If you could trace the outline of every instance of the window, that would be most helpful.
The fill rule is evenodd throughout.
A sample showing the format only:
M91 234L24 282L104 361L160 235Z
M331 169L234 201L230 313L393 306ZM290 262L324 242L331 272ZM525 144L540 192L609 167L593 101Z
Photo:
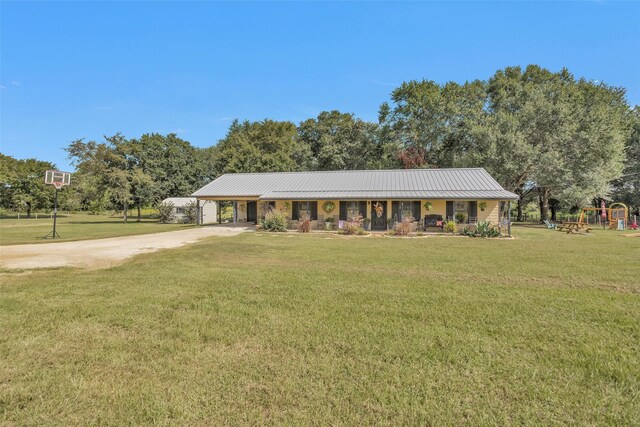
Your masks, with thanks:
M184 214L184 208L182 207L176 207L175 209L175 213L178 214Z
M303 219L307 217L311 219L312 215L311 208L311 202L305 201L298 203L298 218L302 220Z
M361 216L360 207L360 202L356 201L348 201L347 204L347 217L349 220L357 216Z
M454 207L455 213L465 213L465 215L468 211L468 202L464 201L457 201L454 203Z
M393 219L396 221L401 221L406 218L411 217L416 221L420 221L420 201L392 201L393 213Z

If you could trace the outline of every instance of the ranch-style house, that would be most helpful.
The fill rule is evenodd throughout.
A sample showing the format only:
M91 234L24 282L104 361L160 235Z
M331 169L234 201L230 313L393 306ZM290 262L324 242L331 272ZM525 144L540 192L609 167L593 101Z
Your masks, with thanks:
M469 224L487 220L498 225L501 215L501 209L518 199L517 195L504 189L482 168L459 168L451 169L371 170L249 173L231 173L222 175L193 194L201 205L205 201L225 202L233 208L231 221L235 223L256 223L270 207L284 212L289 220L289 226L295 229L297 221L308 216L312 221L312 227L321 228L330 217L336 225L357 215L370 219L369 226L372 231L385 230L407 217L415 218L415 226L441 226L443 220L452 220ZM218 214L222 215L222 209L218 209Z

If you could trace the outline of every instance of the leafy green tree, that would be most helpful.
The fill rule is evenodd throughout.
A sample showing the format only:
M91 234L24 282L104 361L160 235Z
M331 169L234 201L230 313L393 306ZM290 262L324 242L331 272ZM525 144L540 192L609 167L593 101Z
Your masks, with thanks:
M309 119L301 123L298 128L298 134L299 152L304 152L307 156L299 156L298 161L302 169L313 170L341 170L368 169L384 154L381 146L377 144L376 134L377 126L373 123L368 123L354 117L354 115L333 110L322 112L314 119Z
M235 120L231 125L226 137L220 141L213 150L212 161L216 176L226 173L237 172L272 172L297 170L298 166L293 157L296 150L296 126L290 122L281 122L270 120L266 120L259 122L240 121Z
M0 154L0 192L2 207L9 209L26 210L27 217L31 217L32 211L38 209L48 209L53 207L53 196L54 192L53 187L44 184L45 171L51 169L56 169L52 163L35 159L17 160L10 156Z
M625 168L621 177L613 182L613 193L611 197L613 200L627 204L636 215L640 215L639 208L640 210L640 106L636 106L629 115L630 125L630 130L629 137L626 144L626 159Z
M67 149L70 159L77 168L79 176L92 176L99 198L108 195L114 205L122 209L124 222L128 221L128 209L130 204L135 196L142 197L142 188L148 187L151 179L141 168L133 152L131 143L120 133L110 137L105 137L105 143L97 143L93 141L86 142L79 140L72 142Z

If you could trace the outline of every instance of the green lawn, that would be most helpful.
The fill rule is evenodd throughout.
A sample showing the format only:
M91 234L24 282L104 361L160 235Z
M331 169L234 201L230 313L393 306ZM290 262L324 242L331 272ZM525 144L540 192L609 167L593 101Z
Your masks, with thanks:
M66 270L0 275L0 425L87 424L241 425L254 424L325 425L451 425L522 424L631 425L640 422L640 238L596 230L592 236L577 236L540 229L516 228L514 241L435 237L415 239L248 233L229 238L217 237L183 248L143 255L115 268L89 272Z
M130 218L128 223L123 223L122 218L103 215L73 214L69 216L59 216L57 223L57 231L61 238L54 241L63 241L80 240L152 233L182 229L193 226L186 224L160 224L157 219L143 218L141 222L136 222L136 217ZM54 240L42 238L52 230L52 218L38 219L0 219L0 245L4 245L51 242Z

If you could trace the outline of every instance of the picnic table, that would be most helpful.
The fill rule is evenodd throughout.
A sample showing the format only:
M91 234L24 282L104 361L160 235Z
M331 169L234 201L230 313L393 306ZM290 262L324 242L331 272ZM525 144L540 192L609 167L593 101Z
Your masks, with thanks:
M557 231L563 231L567 233L578 233L582 231L588 233L593 229L589 227L587 223L577 222L564 222L557 225Z

